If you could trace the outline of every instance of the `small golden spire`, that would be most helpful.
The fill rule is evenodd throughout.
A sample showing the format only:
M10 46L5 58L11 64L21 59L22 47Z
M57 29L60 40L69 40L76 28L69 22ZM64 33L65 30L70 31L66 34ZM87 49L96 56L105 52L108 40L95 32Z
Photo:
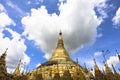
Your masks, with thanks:
M96 62L95 57L94 59L95 69L98 70L99 70L99 68Z
M6 60L6 56L7 54L6 53L8 49L9 48L7 48L4 53L0 56L0 68L3 72L7 72Z
M61 29L59 35L62 35L62 32Z
M8 48L6 48L5 52L3 53L5 56L8 50Z
M59 38L58 36L58 41L57 48L64 48L63 39L61 30L60 29Z
M8 49L7 47L5 53L9 50Z
M109 67L106 61L105 65L106 77L107 80L114 80L114 78L113 75L114 77L113 73Z
M107 63L105 63L105 68L106 74L111 73L112 73L112 72Z
M96 61L94 57L94 63L96 66Z
M18 76L20 76L20 67L21 61L20 59L18 65L13 73L13 75Z
M117 73L113 64L112 65L112 67L115 75Z
M76 58L76 62L78 65L78 58Z

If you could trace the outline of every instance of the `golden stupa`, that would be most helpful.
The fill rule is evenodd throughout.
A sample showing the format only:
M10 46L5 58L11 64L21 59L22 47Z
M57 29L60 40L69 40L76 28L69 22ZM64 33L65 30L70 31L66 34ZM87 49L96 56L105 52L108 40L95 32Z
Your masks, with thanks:
M33 70L31 75L30 78L30 79L34 79L37 74L41 74L44 80L52 80L52 79L55 75L57 72L60 76L61 77L62 77L65 71L68 70L70 73L72 78L76 76L77 76L77 73L80 73L80 74L78 74L79 78L81 74L81 79L83 77L84 79L81 80L84 80L85 79L86 75L88 77L92 76L88 70L87 72L85 68L84 70L78 63L78 61L76 61L76 62L71 59L67 51L64 46L62 34L61 30L59 34L57 46L52 55L50 59L46 62L40 65L37 69Z
M64 46L62 34L62 32L59 33L59 34L57 46L53 53L53 54L50 59L46 62L42 64L31 72L27 72L27 69L21 73L20 74L20 69L21 59L18 64L18 65L12 74L8 73L7 74L6 61L6 56L7 48L6 50L0 57L0 80L120 80L120 75L115 69L113 65L112 64L113 70L113 71L110 69L106 61L104 68L105 66L105 70L101 71L98 66L95 59L94 60L94 76L90 71L90 69L89 71L85 65L85 67L81 67L78 63L78 59L76 59L76 62L71 59L67 51Z

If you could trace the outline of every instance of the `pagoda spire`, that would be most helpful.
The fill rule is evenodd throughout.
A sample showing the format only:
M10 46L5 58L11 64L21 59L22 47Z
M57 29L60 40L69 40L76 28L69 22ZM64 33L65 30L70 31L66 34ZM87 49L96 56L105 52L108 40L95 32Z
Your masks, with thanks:
M94 61L94 66L95 70L99 70L99 68L97 64L95 58Z
M94 71L95 75L95 80L105 80L104 74L102 72L99 68L97 64L95 58L94 60L94 69L95 73Z
M0 56L0 68L3 72L7 72L6 65L6 57L7 53L6 55L8 49L8 47L5 52Z
M64 60L67 61L65 60L71 61L71 58L70 58L68 53L66 49L64 47L63 39L61 30L58 37L58 41L57 46L53 53L51 58L49 59L52 60L57 61Z
M107 80L114 80L114 76L112 72L107 63L105 63L105 67L106 77Z
M118 56L119 62L120 60L120 55L118 51L116 49L116 52Z
M58 39L57 48L64 48L64 46L62 34L61 29L59 35Z
M20 68L21 60L20 60L14 72L13 71L13 75L18 76L20 76Z
M112 65L112 67L115 75L117 73L113 64Z
M112 67L114 72L114 79L116 80L120 80L120 76L118 72L117 74L117 72L113 64L112 63Z

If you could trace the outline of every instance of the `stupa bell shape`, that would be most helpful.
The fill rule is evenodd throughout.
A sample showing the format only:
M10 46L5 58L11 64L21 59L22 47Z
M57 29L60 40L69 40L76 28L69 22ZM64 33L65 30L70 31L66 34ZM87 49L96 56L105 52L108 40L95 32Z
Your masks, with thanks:
M57 48L56 46L55 52L54 50L52 57L48 60L51 61L71 61L71 59L67 51L64 47L63 39L62 34L62 32L60 31L58 39Z

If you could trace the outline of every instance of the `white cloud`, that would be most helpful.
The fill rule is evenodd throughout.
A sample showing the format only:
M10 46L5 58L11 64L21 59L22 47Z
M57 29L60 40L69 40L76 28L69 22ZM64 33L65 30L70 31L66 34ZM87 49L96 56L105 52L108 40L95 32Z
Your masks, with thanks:
M2 12L1 14L0 12L0 20L1 18L0 24L0 28L4 27L8 25L12 25L11 24L15 26L16 24L15 23L6 13Z
M53 49L55 49L55 48L57 41L57 37L60 30L60 29L62 30L65 44L65 46L70 53L74 52L75 51L80 48L86 44L90 44L94 42L95 39L97 34L97 30L96 29L99 24L100 26L101 21L97 16L95 13L94 9L95 5L97 2L94 0L90 1L86 0L67 0L67 3L63 4L61 2L60 9L60 14L59 16L55 14L48 14L47 11L43 5L41 8L35 9L31 9L31 12L29 16L23 17L22 21L21 21L24 26L25 30L26 31L22 34L24 35L28 35L28 39L33 40L36 42L36 45L39 45L42 50L46 53L45 56L47 59L49 58L51 54ZM98 3L100 2L99 0ZM104 3L104 0L103 1Z
M116 12L116 14L113 18L112 20L114 25L119 25L120 23L120 7Z
M95 52L94 55L96 57L103 55L102 54L102 52Z
M1 56L3 52L4 52L7 47L8 49L7 55L6 62L7 60L8 71L11 72L15 67L16 69L16 65L18 64L19 59L22 59L22 62L26 62L28 64L30 62L30 58L27 56L25 52L27 47L26 46L24 43L24 39L21 39L21 38L20 34L19 34L8 28L6 28L6 26L13 25L15 25L14 21L6 14L8 13L4 11L6 11L3 5L0 5L1 6L3 6L1 10L0 8L0 45L3 45L1 46L0 47L0 56ZM5 29L6 30L11 34L13 39L11 40L7 37L3 38L4 34L2 33Z
M6 10L2 4L0 4L0 12L6 12Z
M97 13L98 11L99 17L98 18L102 21L109 16L107 14L107 9L113 6L109 5L107 5L106 2L108 0L98 0L100 1L95 1L94 4L96 5L94 5L96 9Z
M59 0L59 2L64 2L68 0L66 0Z
M6 26L10 25L14 25L15 26L16 25L14 21L7 15L7 11L6 10L2 4L0 4L0 29L1 29Z
M13 39L11 41L10 39L6 37L7 38L3 38L4 33L3 35L1 31L0 34L1 35L0 38L1 42L0 40L0 45L2 45L0 48L0 55L3 53L6 48L8 48L7 57L6 59L9 72L10 71L12 70L17 67L15 66L17 65L19 60L20 60L21 58L22 62L26 62L28 64L30 62L30 58L26 55L25 50L26 52L26 45L24 44L24 40L20 38L20 35L19 34L15 32L10 29L5 29L8 30L12 35Z
M111 56L107 61L108 64L111 68L112 63L115 67L119 62L119 60L118 55L114 56Z

